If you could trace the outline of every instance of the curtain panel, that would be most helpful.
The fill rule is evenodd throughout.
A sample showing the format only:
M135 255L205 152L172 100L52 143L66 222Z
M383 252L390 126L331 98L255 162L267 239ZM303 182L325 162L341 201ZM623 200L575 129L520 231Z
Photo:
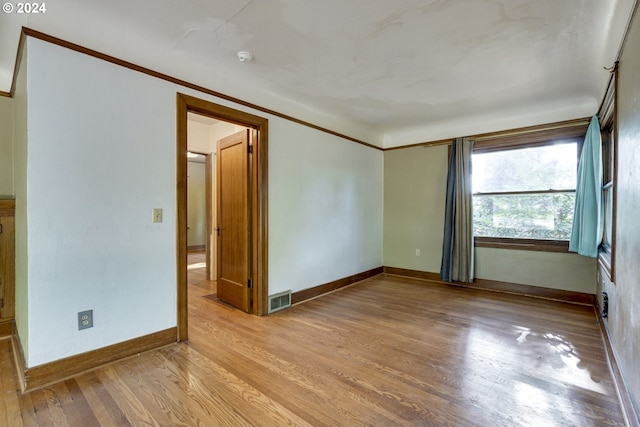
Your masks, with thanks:
M450 156L447 180L443 249L440 276L443 280L450 282L456 281L465 282L472 282L474 277L474 255L472 203L471 166L471 156L473 148L473 141L465 138L458 138L453 142Z
M579 161L573 224L569 247L569 252L576 252L581 255L596 258L598 254L598 249L602 239L604 222L604 216L602 200L602 182L603 178L602 161L602 144L599 121L596 115L594 115L588 128Z

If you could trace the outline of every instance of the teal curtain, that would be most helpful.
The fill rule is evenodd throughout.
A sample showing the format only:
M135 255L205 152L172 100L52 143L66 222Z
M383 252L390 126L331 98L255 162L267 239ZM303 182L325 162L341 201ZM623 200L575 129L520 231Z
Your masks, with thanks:
M596 258L598 254L598 248L601 242L603 231L603 220L604 216L602 200L602 145L599 121L594 115L588 128L583 146L578 168L573 227L568 251L576 252L581 255Z

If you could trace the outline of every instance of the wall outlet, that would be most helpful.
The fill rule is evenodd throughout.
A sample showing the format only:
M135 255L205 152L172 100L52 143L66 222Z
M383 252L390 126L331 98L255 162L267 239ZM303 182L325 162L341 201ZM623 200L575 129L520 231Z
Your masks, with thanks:
M415 251L415 255L418 256L420 256L421 252L420 249L416 249Z
M154 208L153 211L153 223L162 223L163 221L163 212L162 208Z
M85 310L87 311L78 312L78 330L81 330L94 327L93 326L93 310Z

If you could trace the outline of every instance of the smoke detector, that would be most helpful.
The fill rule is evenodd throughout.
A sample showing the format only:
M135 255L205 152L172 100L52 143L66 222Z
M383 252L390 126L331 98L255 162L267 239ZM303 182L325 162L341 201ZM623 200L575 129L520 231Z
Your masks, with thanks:
M245 51L238 51L237 53L238 59L242 62L250 62L253 60L254 56L251 52Z

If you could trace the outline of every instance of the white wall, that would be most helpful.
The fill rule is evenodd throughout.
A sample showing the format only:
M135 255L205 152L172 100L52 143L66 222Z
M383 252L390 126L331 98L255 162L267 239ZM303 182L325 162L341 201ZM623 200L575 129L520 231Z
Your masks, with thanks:
M211 127L210 125L205 124L191 120L187 120L187 142L188 150L191 151L203 154L208 154L213 152L210 139Z
M13 99L8 97L0 96L0 198L12 198L15 196L14 181L14 149L13 138L14 126L13 124L14 120Z
M287 290L301 290L381 266L382 262L383 179L383 153L306 127L294 126L282 120L269 123L269 294Z
M15 308L15 319L18 332L24 352L28 353L29 336L28 264L27 195L27 157L28 153L27 140L27 110L28 56L29 46L25 43L21 64L16 77L16 87L13 100L14 106L14 156L13 164L16 202L15 211L15 247L16 251L15 266L15 289L16 293Z
M175 96L163 82L33 39L29 39L28 134L29 151L28 170L29 347L26 364L32 366L176 326L176 235ZM77 311L94 309L94 328L82 331L77 330ZM152 224L152 208L164 208L163 224Z
M382 265L382 153L322 132L252 110L37 40L28 38L29 70L28 258L28 316L28 332L21 331L28 366L33 366L176 326L176 188L175 151L176 95L178 91L269 118L269 294L285 289L300 290ZM77 331L77 311L94 309L94 329ZM164 224L152 224L152 208L164 208ZM139 166L141 160L147 166L142 171Z

